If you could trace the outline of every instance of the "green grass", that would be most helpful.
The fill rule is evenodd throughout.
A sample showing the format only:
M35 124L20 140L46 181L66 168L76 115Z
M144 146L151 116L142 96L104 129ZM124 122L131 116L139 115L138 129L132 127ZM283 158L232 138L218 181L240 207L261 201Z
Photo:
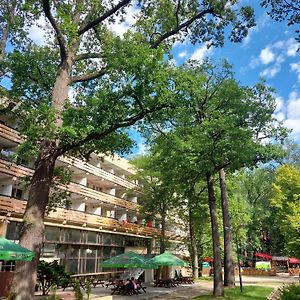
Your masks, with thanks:
M199 296L192 299L199 300L222 299L233 300L265 300L267 296L271 293L272 289L272 288L268 287L254 286L244 286L243 289L243 293L240 292L240 288L239 286L234 289L225 289L225 297L223 298L216 298L212 295L207 295Z
M196 281L213 281L213 277L211 276L201 276L203 277L199 277Z

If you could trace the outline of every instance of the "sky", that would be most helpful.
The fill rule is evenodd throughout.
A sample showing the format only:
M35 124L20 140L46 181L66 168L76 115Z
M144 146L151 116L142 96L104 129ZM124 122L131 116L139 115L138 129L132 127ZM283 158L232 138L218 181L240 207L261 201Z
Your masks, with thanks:
M300 46L295 39L296 35L295 30L300 29L295 26L288 26L286 21L282 22L276 22L267 14L267 10L259 6L259 1L242 0L243 4L251 5L255 11L257 25L250 30L248 36L244 39L242 43L233 43L226 39L224 47L207 49L206 45L200 44L193 45L187 42L181 44L177 43L173 50L174 60L174 65L179 65L190 59L196 59L201 61L205 58L210 58L216 61L227 59L233 66L235 77L242 85L254 85L262 78L266 79L266 84L274 88L276 92L275 96L277 105L276 114L277 119L283 122L284 126L292 130L291 137L295 142L300 143L300 52L296 52ZM133 153L144 154L147 149L142 141L138 141Z
M190 59L202 60L207 57L217 61L227 59L233 66L235 77L242 85L253 85L259 81L260 77L264 77L267 84L275 88L277 105L276 116L288 128L292 130L291 136L299 145L300 141L300 52L296 52L300 45L295 42L296 26L287 26L287 22L276 22L268 16L266 9L259 7L259 1L241 0L242 4L250 5L255 9L256 21L257 25L249 31L249 33L242 43L233 43L226 39L224 47L207 49L206 44L199 44L193 45L188 42L181 43L177 43L173 49L174 58L172 63L179 65ZM134 22L135 7L132 6L126 9L127 17L123 23L115 24L113 29L118 35L122 35ZM132 132L132 137L135 139L136 145L133 149L133 154L143 154L148 150L144 142L136 132ZM42 44L44 40L43 31L38 26L34 26L28 30L31 37L37 44ZM40 19L40 25L45 25L45 21Z

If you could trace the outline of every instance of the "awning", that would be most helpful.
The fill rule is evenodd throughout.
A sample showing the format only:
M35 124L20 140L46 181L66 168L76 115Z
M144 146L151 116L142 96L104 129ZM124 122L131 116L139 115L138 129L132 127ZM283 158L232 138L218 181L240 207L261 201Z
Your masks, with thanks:
M269 260L273 260L272 259L273 256L269 254L265 253L264 253L259 252L255 253L255 256L265 259Z
M288 257L284 256L273 256L272 260L277 261L287 261L290 259Z
M296 264L300 264L300 260L296 258L292 258L294 257L290 258L289 259L289 263Z

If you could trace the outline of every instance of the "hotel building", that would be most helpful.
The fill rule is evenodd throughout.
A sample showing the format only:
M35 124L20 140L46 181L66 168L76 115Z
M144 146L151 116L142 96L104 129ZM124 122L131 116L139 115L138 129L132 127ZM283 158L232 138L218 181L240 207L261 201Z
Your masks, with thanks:
M56 164L72 170L72 179L68 186L59 186L59 188L67 190L71 201L69 208L59 207L45 216L45 233L41 259L48 261L57 260L66 266L67 270L75 274L98 273L102 271L100 264L103 260L130 250L136 251L145 254L155 250L155 243L160 234L160 230L151 224L146 224L139 214L140 205L139 198L142 188L137 181L131 178L135 171L125 159L118 157L103 157L92 155L91 159L87 162L68 156L59 157ZM18 132L5 116L0 116L0 234L10 240L18 241L22 219L28 197L28 190L25 186L23 177L33 175L33 162L27 162L20 160L12 162L11 157L23 139ZM175 242L179 240L178 232L167 231L167 237Z

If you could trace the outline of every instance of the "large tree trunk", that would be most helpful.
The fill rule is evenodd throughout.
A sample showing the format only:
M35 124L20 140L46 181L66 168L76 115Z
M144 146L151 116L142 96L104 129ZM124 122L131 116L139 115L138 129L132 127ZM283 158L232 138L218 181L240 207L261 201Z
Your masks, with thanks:
M198 252L196 240L195 236L194 221L193 223L192 211L190 207L189 210L189 228L191 247L192 265L193 277L194 279L198 279L199 275L199 270L198 272L199 267L198 262Z
M213 260L214 274L214 285L213 294L217 297L224 296L224 289L222 275L221 253L220 252L220 242L218 226L218 219L217 212L215 195L214 188L213 176L209 173L206 174L208 192L208 196L210 213L213 245L213 254L214 262Z
M39 261L41 247L44 235L44 216L46 207L48 203L50 189L54 166L56 158L55 151L55 143L48 141L43 141L41 145L41 153L36 162L36 166L34 174L32 178L30 191L26 209L23 219L24 221L21 233L20 244L26 248L34 251L36 255L32 262L18 262L11 291L11 299L20 300L29 300L33 299L35 290L37 269Z
M219 170L219 175L221 194L222 212L223 216L224 246L224 285L233 288L235 285L235 272L233 256L232 233L232 229L230 217L228 200L226 182L225 173L224 169Z
M22 262L17 264L11 291L12 299L21 300L29 300L33 299L36 281L36 277L41 248L43 243L44 229L44 218L45 210L49 200L49 195L54 166L57 156L56 141L42 141L40 147L40 154L35 164L35 171L31 183L29 198L23 218L24 222L19 243L26 248L36 251L36 258L31 262ZM74 62L74 55L69 53L65 59L61 63L58 69L57 76L52 93L52 106L58 113L62 112L65 101L68 97L68 90L69 78L72 66ZM57 127L62 125L62 120L58 114L56 123Z
M160 254L164 253L166 249L166 243L165 239L166 239L165 233L166 229L166 212L165 205L166 204L162 203L161 220L161 227L160 246ZM167 275L168 267L166 266L160 266L157 271L157 276L158 278L163 279L168 277Z

